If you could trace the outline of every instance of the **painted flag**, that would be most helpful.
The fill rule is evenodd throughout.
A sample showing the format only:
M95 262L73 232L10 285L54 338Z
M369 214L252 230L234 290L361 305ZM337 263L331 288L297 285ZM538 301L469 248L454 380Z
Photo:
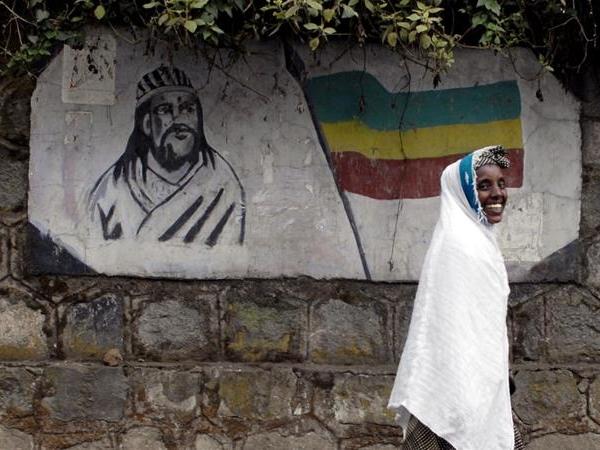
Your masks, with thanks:
M512 165L505 173L507 187L521 187L523 179L523 151L520 92L516 81L506 81L472 87L396 93L387 91L376 78L365 72L351 71L310 78L307 83L307 92L319 130L329 152L338 186L345 191L377 199L423 198L440 195L439 181L442 170L449 164L475 149L490 145L502 145L508 152Z

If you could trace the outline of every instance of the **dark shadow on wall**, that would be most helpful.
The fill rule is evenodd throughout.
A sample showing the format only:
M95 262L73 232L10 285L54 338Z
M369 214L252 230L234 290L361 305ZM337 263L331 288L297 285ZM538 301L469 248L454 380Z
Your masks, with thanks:
M532 267L530 274L532 281L551 281L564 282L573 281L577 279L579 263L579 258L580 240L574 240L565 246L550 255L543 260Z
M95 271L71 254L68 250L57 244L47 235L41 232L35 225L28 223L27 228L27 238L25 260L25 272L29 275L84 275L95 274Z
M575 240L545 258L541 261L533 264L528 268L522 266L523 263L507 263L507 268L511 277L516 282L570 282L578 280L578 270L580 266L580 255L581 241Z

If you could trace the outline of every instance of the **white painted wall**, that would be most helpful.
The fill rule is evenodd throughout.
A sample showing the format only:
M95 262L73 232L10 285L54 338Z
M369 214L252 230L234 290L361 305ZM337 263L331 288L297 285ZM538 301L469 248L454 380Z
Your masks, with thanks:
M40 78L32 102L29 216L31 222L87 265L101 273L184 278L272 277L305 275L317 278L365 278L349 221L317 137L302 90L285 67L283 49L275 44L254 44L246 57L232 63L223 51L217 59L219 67L188 51L172 53L159 47L153 55L144 55L145 43L134 45L104 34L107 66L102 80L85 79L75 86L68 85L75 58L72 50L65 51L54 60ZM202 246L134 239L106 241L95 238L86 208L86 197L95 180L122 154L133 125L136 84L141 75L169 61L186 72L191 79L203 105L205 134L209 144L227 158L241 179L247 195L247 226L244 246ZM525 78L519 78L508 59L485 52L459 52L454 70L442 78L441 88L469 86L473 84L517 79L521 93L523 133L525 148L525 180L522 189L511 190L507 218L499 232L507 261L517 268L513 278L526 279L527 269L578 237L581 173L578 104L550 75L541 79L544 102L536 100L537 81L525 80L539 69L533 57L525 52L515 53L516 63ZM381 201L348 194L374 280L416 280L436 220L439 202L438 198ZM392 91L407 74L403 63L393 54L371 46L366 50L368 71ZM333 62L339 52L332 48L320 55L319 64L300 48L310 74L321 74L347 70L363 70L362 50L353 51ZM432 89L432 80L416 66L409 65L412 91ZM399 202L401 207L397 236L392 239ZM389 264L392 246L394 250L392 270Z

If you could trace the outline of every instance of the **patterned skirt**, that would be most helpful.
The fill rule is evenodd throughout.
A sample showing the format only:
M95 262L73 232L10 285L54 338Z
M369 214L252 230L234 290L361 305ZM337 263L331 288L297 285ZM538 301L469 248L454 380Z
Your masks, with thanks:
M407 437L402 447L403 450L455 450L446 440L436 435L426 426L413 416L411 416L407 428ZM514 430L515 450L523 450L525 449L520 432L514 424Z

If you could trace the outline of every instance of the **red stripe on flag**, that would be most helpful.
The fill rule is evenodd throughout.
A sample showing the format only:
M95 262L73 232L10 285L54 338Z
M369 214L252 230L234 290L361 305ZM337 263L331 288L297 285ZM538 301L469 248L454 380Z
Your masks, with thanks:
M465 155L452 155L443 157L399 160L385 160L369 159L358 152L332 152L332 159L337 182L342 190L382 200L409 198L422 198L438 196L440 192L440 177L444 168ZM521 187L523 180L523 149L509 149L508 154L512 167L504 170L507 187Z

